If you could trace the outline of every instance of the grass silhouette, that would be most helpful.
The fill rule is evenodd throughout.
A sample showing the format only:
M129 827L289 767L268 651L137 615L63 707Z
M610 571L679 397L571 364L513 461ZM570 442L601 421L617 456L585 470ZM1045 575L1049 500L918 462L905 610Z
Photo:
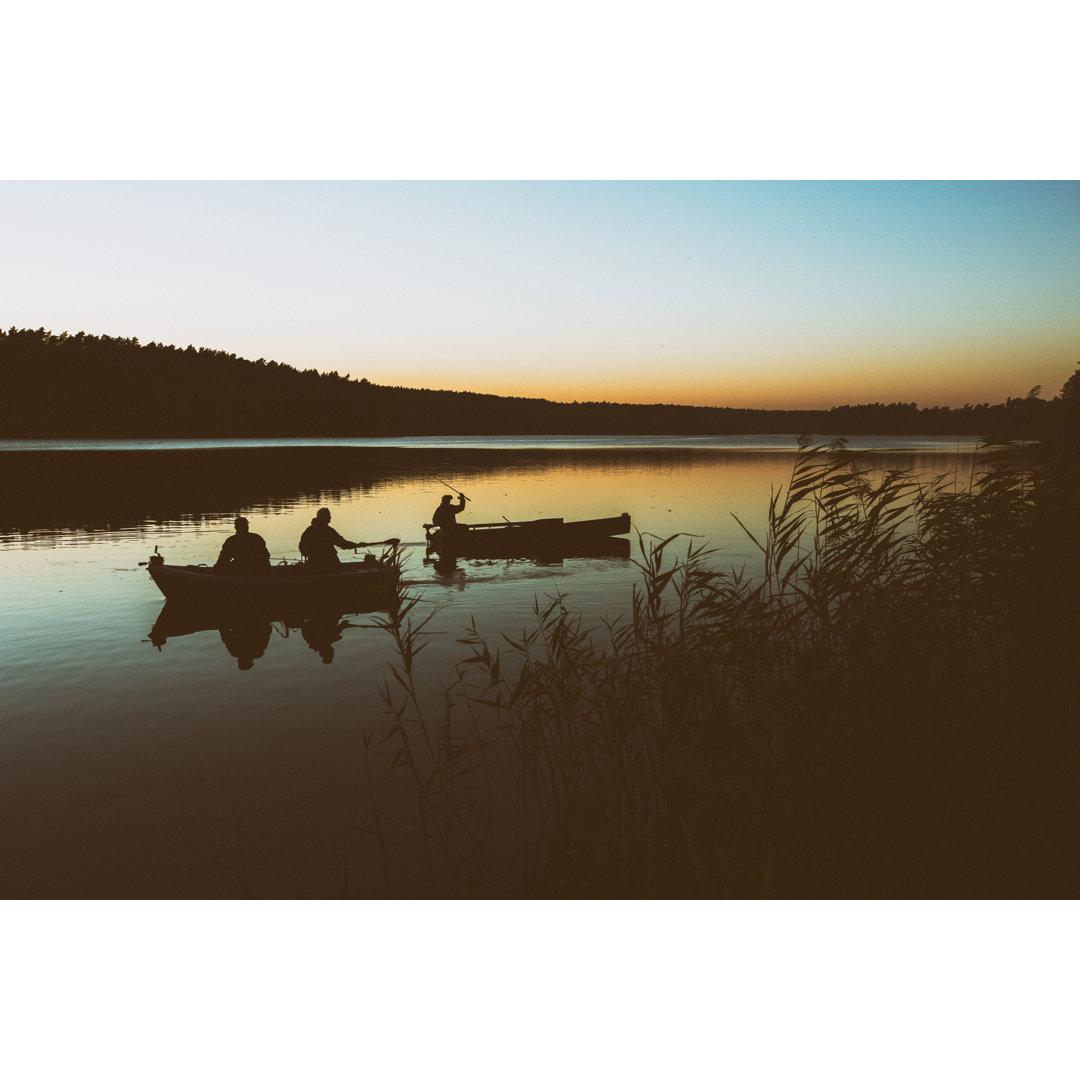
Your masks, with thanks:
M627 618L589 628L559 594L536 602L533 627L493 647L472 624L463 634L456 678L432 713L415 680L428 626L408 596L381 624L394 638L397 658L383 696L391 722L371 791L387 893L399 896L572 897L1058 897L1075 895L1080 879L1072 837L1076 817L1077 479L1075 425L1071 419L1038 444L986 446L969 476L918 479L905 472L874 470L872 458L837 441L828 446L802 441L788 485L772 495L764 536L750 534L761 558L756 572L723 568L715 552L679 537L639 537L639 575Z

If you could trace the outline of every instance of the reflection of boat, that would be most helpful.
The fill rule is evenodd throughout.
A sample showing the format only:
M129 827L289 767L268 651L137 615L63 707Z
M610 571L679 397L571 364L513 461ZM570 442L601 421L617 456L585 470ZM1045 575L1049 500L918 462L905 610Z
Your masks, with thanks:
M361 562L344 563L334 572L319 572L302 563L276 565L257 575L244 575L218 571L208 566L178 565L166 564L162 556L156 554L149 559L148 572L166 599L205 604L249 605L254 604L273 605L322 602L348 604L393 593L399 576L396 566L371 557Z
M598 537L562 543L530 544L513 543L497 544L490 540L481 545L469 546L465 551L453 546L449 551L430 543L425 552L425 564L431 563L439 576L449 577L461 572L458 566L458 559L503 560L520 560L545 565L561 563L567 558L588 558L629 559L631 555L631 541L620 537Z
M247 670L263 655L271 639L272 625L279 624L285 636L291 631L298 631L307 645L321 657L324 664L330 664L334 657L334 645L341 637L342 629L361 625L349 622L349 615L387 610L393 606L393 599L380 601L372 597L366 605L315 604L296 606L285 610L263 605L240 605L200 604L172 599L166 601L149 633L149 641L160 650L170 639L206 632L218 632L223 645L242 670Z
M536 555L559 557L598 555L629 555L629 541L614 538L629 532L631 525L629 513L614 517L568 522L561 518L549 518L530 521L457 524L449 531L426 524L428 547L441 556L484 557L506 557Z

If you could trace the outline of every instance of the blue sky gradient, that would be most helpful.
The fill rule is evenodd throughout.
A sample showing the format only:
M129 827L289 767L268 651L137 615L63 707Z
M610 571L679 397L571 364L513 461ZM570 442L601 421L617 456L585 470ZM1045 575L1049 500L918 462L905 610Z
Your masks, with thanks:
M394 384L578 400L658 401L755 407L819 407L874 400L956 405L1022 395L1037 383L1052 397L1080 360L1080 184L1073 182L748 182L291 182L62 182L0 182L0 317L5 325L98 333L201 346Z

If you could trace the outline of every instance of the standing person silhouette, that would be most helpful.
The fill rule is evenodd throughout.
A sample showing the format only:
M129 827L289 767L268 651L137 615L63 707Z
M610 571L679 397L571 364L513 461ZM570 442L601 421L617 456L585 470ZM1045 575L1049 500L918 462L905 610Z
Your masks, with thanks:
M214 570L240 574L255 574L270 568L270 556L264 540L260 535L249 531L249 520L239 515L234 521L235 533L227 538L223 544Z
M316 515L301 536L299 543L300 553L315 570L333 571L341 566L335 547L355 550L359 545L345 539L334 529L330 526L331 511L324 507L318 510Z

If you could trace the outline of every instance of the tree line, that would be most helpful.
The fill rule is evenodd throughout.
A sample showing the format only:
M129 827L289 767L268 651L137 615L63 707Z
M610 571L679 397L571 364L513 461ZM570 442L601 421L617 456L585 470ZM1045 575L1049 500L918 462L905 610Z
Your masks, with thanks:
M729 435L778 433L971 435L995 438L1031 438L1059 407L1061 398L1043 399L1040 387L1004 402L921 408L914 402L851 404L824 410L771 410L665 404L637 405L605 401L561 403L543 399L400 387L259 359L253 361L219 350L141 342L137 339L14 328L0 332L0 438L278 437L513 434L558 435Z

